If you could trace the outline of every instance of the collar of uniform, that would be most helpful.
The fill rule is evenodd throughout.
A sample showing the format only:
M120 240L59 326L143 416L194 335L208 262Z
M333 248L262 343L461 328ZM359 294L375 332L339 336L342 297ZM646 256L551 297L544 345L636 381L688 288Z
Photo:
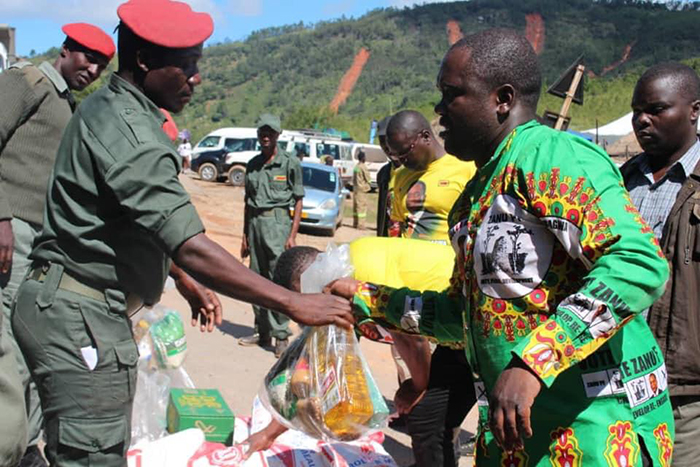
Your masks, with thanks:
M57 90L59 94L70 93L70 91L66 82L62 75L48 62L44 60L38 67L49 79Z
M645 152L640 156L636 162L635 166L636 170L642 174L652 185L657 185L669 178L674 174L678 173L684 180L692 173L700 160L700 141L697 140L680 159L670 167L666 174L659 180L654 183L652 170L649 163L649 157Z
M129 93L139 105L150 112L156 120L162 124L167 121L167 119L161 110L144 94L132 84L119 76L115 72L110 76L109 87L113 92L120 94Z
M274 157L269 163L263 165L269 166L280 165L282 164L282 158L287 157L287 154L285 150L279 145L277 147L277 152ZM262 156L262 151L261 154Z

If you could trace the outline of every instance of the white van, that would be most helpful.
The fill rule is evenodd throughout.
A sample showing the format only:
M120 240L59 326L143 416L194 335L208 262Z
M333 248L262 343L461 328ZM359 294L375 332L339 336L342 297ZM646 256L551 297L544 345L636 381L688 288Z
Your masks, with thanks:
M250 159L260 152L257 137L257 130L253 128L221 128L210 133L197 143L193 149L191 169L199 174L202 180L214 182L227 176L232 185L243 186L246 165Z
M191 170L199 173L201 179L207 181L215 181L227 178L231 185L243 186L247 163L261 151L257 138L257 128L221 128L210 133L197 143L193 150ZM334 160L334 164L338 169L344 183L352 183L352 170L356 162L353 158L353 143L343 140L339 137L310 130L291 131L283 130L277 143L287 151L296 154L303 152L305 162L323 163L326 156L330 155Z
M232 186L242 186L244 182L246 167L249 161L256 155L260 153L260 146L258 142L256 128L221 128L210 133L197 143L193 150L191 170L199 173L201 180L214 182L226 178ZM279 144L287 150L291 137L284 132L280 135Z

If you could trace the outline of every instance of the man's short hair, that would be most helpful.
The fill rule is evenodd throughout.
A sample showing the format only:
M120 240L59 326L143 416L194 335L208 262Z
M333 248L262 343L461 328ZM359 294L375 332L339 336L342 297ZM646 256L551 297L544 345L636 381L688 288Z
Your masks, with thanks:
M297 278L299 278L308 265L313 261L320 252L318 249L307 246L297 246L284 251L278 258L273 276L273 282L287 289L291 289L292 282Z
M536 108L541 91L542 79L536 55L531 45L523 35L513 30L497 28L483 31L466 36L457 42L451 47L450 51L457 49L469 51L470 57L468 67L463 71L474 73L491 89L507 84L513 85L519 98L530 108Z
M694 69L684 64L676 62L666 62L652 66L646 70L637 82L637 86L644 83L649 83L658 79L668 79L678 92L691 101L700 99L700 78Z
M138 69L137 62L137 51L142 50L147 51L151 57L164 56L172 50L152 43L145 40L137 35L124 23L120 22L118 26L118 60L120 69L135 71Z

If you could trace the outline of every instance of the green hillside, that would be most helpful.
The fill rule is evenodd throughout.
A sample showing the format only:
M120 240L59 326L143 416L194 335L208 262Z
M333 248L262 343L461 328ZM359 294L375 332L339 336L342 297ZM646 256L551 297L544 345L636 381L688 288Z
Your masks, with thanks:
M176 119L180 128L190 128L195 139L220 126L251 126L262 111L281 113L285 128L320 126L349 131L357 140L366 140L370 121L402 109L415 108L433 118L432 106L440 99L434 83L440 62L448 46L446 23L453 19L465 34L496 26L526 30L526 15L539 14L544 25L544 47L540 56L546 87L583 52L588 69L597 75L585 80L585 105L572 107L572 128L582 129L594 126L597 118L601 125L627 112L634 83L646 66L665 60L683 60L700 70L699 4L685 4L683 11L648 2L628 0L593 1L589 0L473 0L400 9L377 9L358 19L343 19L311 25L298 24L258 31L244 41L225 43L207 47L200 65L203 81L190 105ZM370 57L352 93L336 115L327 110L341 79L352 63L356 53L363 47L370 51ZM559 111L562 100L552 96L544 96L539 108ZM625 47L632 45L627 61L601 76L605 68L622 58Z

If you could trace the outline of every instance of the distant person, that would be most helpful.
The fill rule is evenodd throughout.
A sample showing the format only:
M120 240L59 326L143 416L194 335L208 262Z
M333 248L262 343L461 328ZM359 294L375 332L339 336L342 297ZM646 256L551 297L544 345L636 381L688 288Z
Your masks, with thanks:
M377 236L384 237L388 236L390 221L391 202L393 190L393 176L397 169L401 166L401 162L395 156L391 151L386 142L386 129L390 121L391 117L387 116L379 122L377 131L379 144L385 154L389 160L377 173L376 177L378 190L377 211Z
M17 62L0 76L0 179L0 282L4 320L0 342L6 348L13 347L23 385L29 425L28 446L22 462L23 467L46 465L37 447L40 437L42 417L38 392L15 340L10 324L10 310L15 295L31 263L29 256L33 241L41 230L48 182L63 132L77 106L72 91L81 91L98 78L115 53L115 46L110 36L95 26L83 23L74 23L63 26L62 31L67 35L53 64L45 61L36 67L28 62ZM22 432L21 423L13 421L13 412L20 404L5 408L0 394L0 413L7 417L0 426L0 465L8 465L4 442L11 442ZM11 374L0 370L0 379ZM2 428L9 428L12 432L4 433ZM5 386L0 381L0 393Z
M327 155L323 157L324 164L328 166L334 166L334 159L332 155Z
M241 258L250 257L250 268L267 279L272 279L276 263L282 252L295 246L301 217L304 192L302 173L299 159L286 151L277 142L282 129L280 117L269 114L262 114L258 121L257 130L261 153L254 157L247 165L245 179L245 200L244 229L241 248ZM271 338L275 339L274 353L278 358L287 347L291 333L289 326L289 317L272 309L254 305L255 322L253 334L239 339L239 345L267 347L271 346ZM294 215L290 218L290 209L293 209Z
M188 138L186 136L182 141L177 150L179 155L182 157L183 172L188 172L191 166L192 148L191 144Z
M300 162L303 162L303 159L309 155L306 152L305 146L300 146L296 148L296 155Z
M371 189L371 182L369 170L365 164L366 156L364 152L360 150L357 155L357 163L353 170L353 226L355 229L364 230L366 225L367 209L367 194Z
M390 231L390 236L418 239L448 245L448 214L477 169L473 162L464 162L447 153L435 137L429 123L421 113L405 109L391 118L386 130L387 145L393 156L404 166L394 174L391 219L399 227ZM456 467L459 457L454 445L455 433L475 402L474 386L469 365L464 357L464 349L438 345L432 355L426 339L394 333L396 350L405 362L414 361L410 368L411 378L401 382L395 397L395 404L406 417L406 426L412 441L412 447L417 467Z
M691 67L677 63L665 63L648 68L637 82L631 102L633 113L632 122L636 137L644 152L627 162L621 169L633 203L653 230L669 263L672 272L664 293L648 310L648 321L665 358L668 375L668 384L675 421L675 444L673 452L673 466L694 466L700 457L700 353L700 221L700 142L696 133L700 109L700 77Z

